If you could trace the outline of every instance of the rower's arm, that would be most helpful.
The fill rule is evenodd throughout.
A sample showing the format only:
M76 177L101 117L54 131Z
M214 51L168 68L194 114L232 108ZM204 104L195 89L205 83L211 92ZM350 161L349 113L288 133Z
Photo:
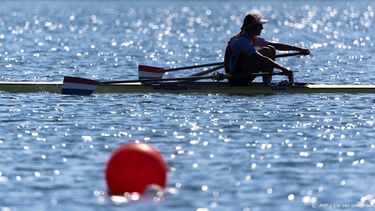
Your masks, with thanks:
M267 65L272 66L275 68L282 70L282 72L288 73L286 72L290 72L292 71L287 68L277 63L273 60L268 57L265 56L257 52L256 51L256 55L258 58L260 60Z
M273 46L276 50L285 51L299 51L305 55L309 55L310 53L310 51L309 50L305 48L301 48L296 46L291 45L282 43L279 43L269 42L269 45Z
M293 78L293 72L287 68L277 63L273 60L272 59L261 54L257 52L255 55L256 56L257 56L261 63L262 62L264 64L269 65L275 68L282 70L283 73L287 76L288 76L289 82L293 83L294 79Z

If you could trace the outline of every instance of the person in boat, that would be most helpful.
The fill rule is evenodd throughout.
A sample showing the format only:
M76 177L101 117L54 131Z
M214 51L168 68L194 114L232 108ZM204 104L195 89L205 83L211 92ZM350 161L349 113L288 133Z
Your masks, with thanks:
M289 82L293 83L293 72L287 68L275 62L276 50L285 51L298 51L305 55L310 55L310 50L286 44L268 41L260 37L261 32L263 28L263 24L267 23L267 20L261 19L260 15L254 13L250 13L244 19L240 33L230 39L227 44L224 61L225 73L231 76L228 80L231 85L240 86L245 86L250 84L255 78L255 76L251 76L252 73L270 73L267 75L263 75L262 77L264 85L269 86L272 80L272 74L274 68L280 69L287 77L288 75Z

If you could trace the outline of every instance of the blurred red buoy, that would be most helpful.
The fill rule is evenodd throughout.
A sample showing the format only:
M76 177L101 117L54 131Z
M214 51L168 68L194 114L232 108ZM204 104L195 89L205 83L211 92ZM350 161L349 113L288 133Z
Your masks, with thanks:
M165 189L167 177L167 165L161 154L155 148L143 143L132 143L130 144L125 144L113 152L107 164L105 172L105 177L108 189L109 195L122 195L127 192L131 193L135 192L143 194L149 186L154 185L160 186L160 187Z

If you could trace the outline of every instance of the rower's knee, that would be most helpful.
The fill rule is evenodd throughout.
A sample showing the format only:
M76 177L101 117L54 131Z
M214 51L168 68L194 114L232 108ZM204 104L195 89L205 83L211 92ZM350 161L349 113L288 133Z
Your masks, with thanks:
M267 45L269 46L263 47L263 48L259 50L259 54L260 53L265 56L270 58L273 59L275 58L276 50L273 46Z
M267 47L269 50L271 56L275 56L276 55L276 51L275 47L271 46L272 45L267 45Z

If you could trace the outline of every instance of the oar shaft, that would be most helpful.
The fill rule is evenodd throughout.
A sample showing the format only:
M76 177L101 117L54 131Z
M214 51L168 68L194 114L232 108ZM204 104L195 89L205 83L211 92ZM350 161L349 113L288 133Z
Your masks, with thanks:
M148 79L136 80L132 80L108 81L100 82L100 85L105 85L121 83L128 83L145 82L158 82L169 81L186 80L196 80L207 79L211 79L214 77L212 76L203 76L199 77L187 77L175 78L157 79Z
M220 69L224 67L223 63L222 65L220 65L216 67L214 67L210 69L197 73L190 75L191 76L201 76L211 73Z
M224 62L217 62L215 63L209 63L200 65L184 66L186 67L169 68L165 69L166 72L173 71L183 70L188 69L200 68L205 67L216 66L220 65L224 65ZM303 55L301 52L295 52L291 53L279 54L275 56L277 58L288 57L292 56Z
M295 52L291 53L279 54L275 56L276 58L287 57L291 56L304 55L303 53L299 52Z
M222 65L225 63L221 62L217 62L215 63L211 63L199 65L195 65L182 67L172 68L165 69L166 72L175 71L189 69L200 68L213 66Z
M198 65L194 65L182 67L170 68L164 68L156 67L145 65L139 65L138 68L140 73L142 72L142 75L140 74L140 78L145 78L149 77L156 78L162 78L163 74L166 72L176 71L181 70L189 69L200 68L215 66L220 66L224 65L224 62L216 62L214 63L210 63ZM294 52L290 53L280 54L275 56L276 58L292 56L300 55L304 55L300 52ZM198 73L199 76L203 73ZM156 76L154 75L157 74Z
M224 74L218 74L220 75L202 76L198 76L182 77L176 78L156 79L152 79L132 80L126 80L112 81L108 81L100 82L100 85L105 85L123 83L129 83L148 82L155 82L174 81L192 81L206 79L211 79L218 80L216 79L222 80L232 76ZM253 73L250 75L255 76L274 75L284 75L286 74L282 72L279 72L275 73Z
M286 74L282 72L278 72L270 73L262 72L260 73L253 73L249 75L252 76L260 76L275 75L284 75Z
M189 66L176 68L164 69L167 71L175 71L179 70L197 68L213 66L218 66L198 74L193 75L189 77L175 78L160 79L160 78L151 79L133 80L108 81L100 82L101 85L115 84L118 83L125 83L146 82L154 82L159 81L157 82L170 81L190 81L206 79L214 79L214 77L212 76L200 76L206 74L207 74L223 67L224 63L225 62L218 62L214 63L210 63L206 64ZM291 53L288 53L276 55L276 58L292 56L300 55L304 55L300 52L295 52ZM268 73L254 73L253 76L262 76L267 75L267 74ZM268 75L284 75L284 73L280 72L282 73L276 73L268 74ZM229 76L223 74L224 78L228 77Z

